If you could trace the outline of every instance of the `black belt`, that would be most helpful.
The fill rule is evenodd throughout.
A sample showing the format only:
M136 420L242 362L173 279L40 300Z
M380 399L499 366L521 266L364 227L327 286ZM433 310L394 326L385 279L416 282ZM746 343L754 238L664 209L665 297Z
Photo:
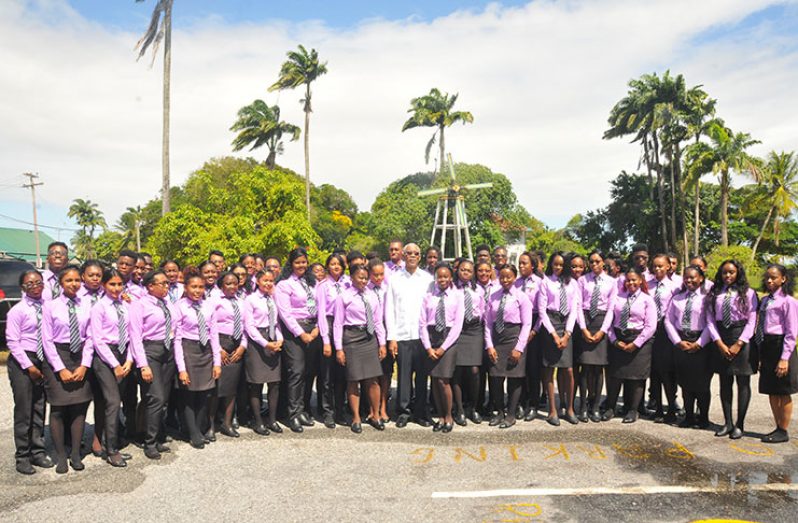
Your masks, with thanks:
M316 326L317 324L317 320L312 318L310 319L297 320L297 323L301 326Z
M367 325L345 325L344 330L366 331L368 330L368 329Z
M731 322L727 328L722 322L719 322L719 326L728 329L743 327L747 324L747 320L738 320L740 321Z
M691 342L697 340L701 335L702 331L684 330L677 330L678 333L681 339L686 339Z
M615 328L616 334L618 337L622 337L624 338L633 336L637 336L643 331L639 329L621 329Z
M556 317L561 321L565 321L567 319L567 315L564 315L560 313L561 312L555 310L547 309L547 314L552 315Z
M481 320L480 318L476 318L469 321L464 321L464 326L469 327L481 324Z

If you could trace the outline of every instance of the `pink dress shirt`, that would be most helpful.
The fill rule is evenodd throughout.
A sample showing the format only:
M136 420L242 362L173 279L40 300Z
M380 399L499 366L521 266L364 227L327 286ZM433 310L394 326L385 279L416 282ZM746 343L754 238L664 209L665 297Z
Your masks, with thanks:
M710 339L709 331L707 329L707 317L705 303L706 295L699 289L694 292L684 290L677 293L672 298L665 317L665 328L669 338L674 345L683 341L678 332L682 330L682 322L686 305L690 295L693 295L692 308L692 312L690 316L690 331L700 331L701 335L697 342L701 346L705 345Z
M310 287L312 298L309 299L308 294L299 280L293 273L288 278L277 283L274 293L280 319L294 336L299 336L305 331L298 322L312 319L317 321L318 316L310 314L309 307L312 301L315 305L318 312L318 296L316 287Z
M338 281L334 280L331 276L327 276L323 281L317 284L316 293L318 298L317 305L317 319L320 336L324 345L330 344L330 330L327 318L333 317L334 313L336 299L343 294L343 292L351 286L351 283L343 274Z
M193 307L193 302L188 297L180 299L175 305L176 314L173 320L175 327L175 336L174 349L175 361L179 372L185 372L186 368L182 344L183 339L199 341L199 331L197 314ZM217 326L215 315L215 300L203 300L199 302L208 330L208 336L212 351L214 366L221 366L221 348L219 342Z
M251 340L262 347L265 348L268 341L261 335L259 329L264 328L269 328L270 316L270 311L273 307L275 311L274 316L275 323L274 325L275 339L274 341L283 341L283 336L279 324L278 317L276 309L277 305L272 296L265 295L259 289L249 295L245 300L244 306L245 324L246 333Z
M533 307L526 294L516 287L512 287L506 292L508 295L506 301L503 315L504 323L521 324L521 330L515 348L518 352L524 352L531 329ZM495 348L492 338L492 331L502 297L505 292L500 286L489 295L486 307L485 320L485 350Z
M577 316L577 322L581 330L587 327L586 316L589 316L590 307L593 293L598 281L599 289L599 293L597 305L597 310L605 312L608 310L613 297L617 294L617 287L615 279L605 273L601 273L597 277L595 273L590 272L579 279L577 284L581 305L578 309ZM604 329L609 324L602 324L602 331L606 333Z
M384 326L384 310L377 297L376 293L372 292L367 289L362 294L354 287L350 287L344 291L340 297L336 298L334 306L333 336L336 350L343 350L343 331L345 326L362 326L367 324L367 316L364 303L364 299L370 304L375 329L374 332L380 347L386 344L386 332Z
M541 324L549 333L554 334L554 328L548 316L548 311L559 312L560 292L561 283L558 277L552 275L548 275L542 280L538 294L537 306L538 320L535 330L539 333ZM567 307L568 311L565 328L565 332L572 332L577 319L579 310L581 307L577 282L572 278L566 286Z
M634 300L631 304L627 330L639 330L640 332L633 342L636 347L640 348L655 334L657 326L656 306L652 297L638 289L634 295ZM616 294L613 298L605 322L609 319L612 328L608 328L607 335L611 343L615 343L617 339L614 330L616 328L620 329L620 322L623 309L630 294L625 289Z
M782 360L788 360L795 348L798 331L798 301L791 296L787 296L780 288L772 298L768 300L767 309L765 312L764 329L764 334L775 335L784 335L783 349L781 357ZM762 302L760 302L760 314L762 314ZM769 295L765 295L762 299L763 302Z
M746 323L738 339L744 343L748 343L755 332L758 304L758 300L755 291L749 288L746 294L746 308L741 308L739 301L739 296L736 292L732 293L731 302L731 322L736 323L744 320ZM725 285L722 293L717 296L715 300L715 311L714 316L709 310L708 321L708 329L711 340L714 341L721 339L718 329L723 323L723 303L729 290Z
M464 294L451 286L445 293L444 298L445 324L450 330L440 347L432 347L429 334L428 327L436 325L436 313L441 294L437 284L434 290L426 294L422 302L422 308L419 323L419 330L420 338L425 349L436 348L441 348L445 351L454 344L462 331L464 316Z
M43 300L34 300L23 294L22 299L10 309L7 315L6 332L6 339L10 353L19 364L23 371L33 365L27 353L36 354L37 348L37 332L39 328L36 311L34 304L45 305Z
M42 322L42 336L44 353L54 372L58 373L65 368L55 346L56 343L70 343L70 336L68 303L68 298L62 293L59 297L44 304ZM83 344L81 360L81 365L87 368L91 367L94 352L89 334L89 328L91 304L90 300L81 299L76 297L75 302L80 335Z
M94 349L102 361L112 369L120 365L108 346L110 344L119 344L119 332L118 315L112 299L108 296L104 296L92 307L90 317L90 332ZM128 304L123 300L119 300L125 315L126 325L129 321ZM126 361L133 361L132 350L125 350ZM128 338L130 338L128 325Z
M131 348L133 353L133 358L138 368L149 367L143 341L166 340L166 320L162 309L158 304L159 299L149 293L141 299L132 302L128 310L129 316L129 328ZM177 314L174 306L167 296L162 302L170 313L172 330L171 339L175 339L176 318Z

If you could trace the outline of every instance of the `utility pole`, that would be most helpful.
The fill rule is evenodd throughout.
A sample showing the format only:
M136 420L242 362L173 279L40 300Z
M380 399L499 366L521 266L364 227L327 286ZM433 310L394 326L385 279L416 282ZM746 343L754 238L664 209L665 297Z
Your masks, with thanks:
M41 270L42 266L40 248L40 243L37 219L35 192L35 187L43 185L43 182L36 182L33 180L39 178L39 174L27 173L22 174L30 179L28 184L23 184L23 188L31 188L33 211L33 216L34 232L36 248L36 265Z

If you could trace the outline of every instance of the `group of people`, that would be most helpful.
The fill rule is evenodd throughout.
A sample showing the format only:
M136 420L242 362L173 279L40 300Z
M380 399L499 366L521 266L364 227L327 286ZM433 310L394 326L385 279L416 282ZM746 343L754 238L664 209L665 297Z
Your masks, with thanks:
M537 418L539 407L550 424L608 421L620 413L624 423L635 423L641 413L661 423L677 423L681 427L709 427L710 383L718 373L724 422L714 435L741 438L751 394L750 376L760 371L759 391L769 396L776 428L761 439L769 444L787 441L792 410L791 395L798 390L795 344L798 331L798 303L792 296L794 281L785 266L768 264L762 283L761 300L748 283L743 265L733 259L722 262L712 280L706 276L706 261L698 255L679 276L675 255L649 255L646 245L635 245L629 263L596 250L589 254L524 252L512 266L503 247L477 246L475 258L444 263L435 248L423 253L417 244L392 241L385 263L375 253L333 252L323 264L311 263L305 248L292 249L283 265L278 257L246 254L231 266L218 250L196 268L165 259L155 268L151 255L122 250L113 266L92 260L69 266L67 246L57 241L48 247L48 270L28 270L19 277L23 298L8 314L9 375L14 397L14 430L17 471L32 475L37 467L56 467L57 473L83 469L81 446L88 406L93 400L95 424L91 452L116 467L124 467L131 456L122 450L128 441L141 445L147 458L158 460L168 447L173 427L198 450L216 440L217 433L236 439L242 425L263 436L284 431L281 424L298 433L319 421L330 430L341 424L360 434L365 424L382 431L391 419L399 429L411 422L445 433L470 422L505 429ZM46 456L43 436L46 402L56 462ZM397 381L391 415L388 408L395 366ZM316 416L310 411L315 382ZM737 414L732 416L736 382ZM650 399L643 401L648 380ZM684 409L676 400L680 388Z

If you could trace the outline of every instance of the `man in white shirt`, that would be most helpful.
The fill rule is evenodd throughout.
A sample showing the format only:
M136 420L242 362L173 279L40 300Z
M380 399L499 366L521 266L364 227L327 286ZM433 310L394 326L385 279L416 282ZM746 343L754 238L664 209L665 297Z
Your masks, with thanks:
M404 246L405 265L403 270L394 274L389 282L386 294L385 319L389 349L397 360L398 382L396 427L401 428L407 425L411 415L411 399L414 388L415 397L412 403L412 413L414 421L424 427L430 426L427 402L429 361L420 339L419 324L423 299L433 282L433 276L420 268L421 254L418 244L410 243ZM413 382L413 372L416 378Z

